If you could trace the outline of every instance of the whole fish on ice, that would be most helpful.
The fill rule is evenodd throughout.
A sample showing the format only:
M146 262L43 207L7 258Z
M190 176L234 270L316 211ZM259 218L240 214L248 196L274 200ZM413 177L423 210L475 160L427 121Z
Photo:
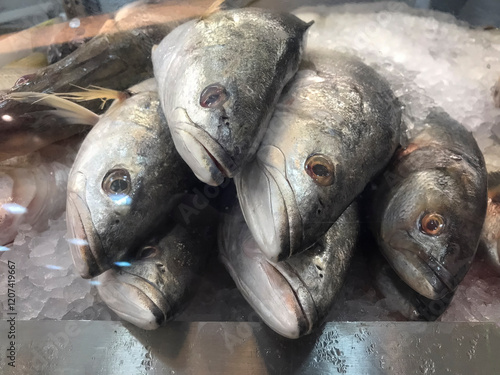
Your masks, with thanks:
M231 214L226 217L219 230L219 245L220 257L245 298L270 328L287 338L296 338L309 333L315 328L319 326L328 313L338 291L342 285L353 253L357 244L359 228L357 205L352 204L313 247L302 253L283 261L275 263L268 260L252 236L239 207L235 206Z
M487 178L484 159L471 133L441 109L433 107L426 118L415 124L411 131L408 147L397 152L393 161L383 175L373 197L373 224L381 250L398 275L417 292L430 299L439 299L454 291L469 269L476 252L486 212Z
M76 267L82 277L93 277L103 272L128 255L131 249L140 245L158 222L166 216L174 206L177 199L196 179L176 151L161 109L156 91L143 91L111 107L89 133L82 145L71 171L68 184L67 211L68 232L73 259Z
M183 158L200 180L211 185L219 185L225 177L233 177L254 154L261 140L283 87L297 71L303 47L304 34L310 25L289 14L249 8L216 12L204 18L188 22L178 27L167 36L152 53L154 73L158 83L160 99L177 149Z
M309 52L301 68L282 96L255 159L235 178L242 209L250 229L258 245L269 259L275 261L284 259L307 248L323 235L372 178L386 166L400 142L401 113L399 104L386 81L373 70L355 57L333 52L327 53Z

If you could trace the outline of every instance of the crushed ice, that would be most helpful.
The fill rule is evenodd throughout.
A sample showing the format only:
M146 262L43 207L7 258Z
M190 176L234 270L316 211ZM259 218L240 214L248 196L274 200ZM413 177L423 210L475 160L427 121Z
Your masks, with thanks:
M410 101L414 112L424 111L429 100L441 106L474 133L484 152L494 146L491 135L500 133L500 97L495 95L495 88L500 87L500 32L473 29L448 14L411 8L401 3L385 2L368 4L350 4L331 7L303 8L295 13L306 21L315 20L307 42L310 47L333 48L355 54L382 73L386 71L396 94ZM19 319L118 319L100 300L95 289L96 281L81 279L74 271L67 241L83 245L80 239L65 239L66 225L64 216L50 222L48 230L40 234L28 225L21 226L19 234L12 245L0 247L0 274L6 275L8 259L16 263L16 307ZM500 321L500 276L491 271L478 258L458 289L454 301L441 319L447 321ZM197 294L179 320L258 320L218 263L212 262L218 273L206 272ZM329 318L340 320L395 320L392 300L379 296L365 276L369 265L359 259L353 266ZM0 285L0 310L6 311L7 285L3 281ZM23 206L10 208L21 213Z

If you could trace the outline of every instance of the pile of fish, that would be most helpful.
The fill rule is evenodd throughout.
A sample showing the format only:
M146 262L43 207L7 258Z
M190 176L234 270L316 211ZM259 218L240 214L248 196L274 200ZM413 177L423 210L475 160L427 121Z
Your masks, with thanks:
M151 61L154 78L138 83L128 76L126 82L138 84L122 92L97 90L97 96L118 98L102 115L56 96L29 91L44 91L44 83L66 74L74 58L88 60L94 44L103 42L99 35L64 59L16 85L0 104L1 157L0 192L0 246L8 248L22 223L36 224L40 218L51 217L65 210L57 186L65 191L69 246L77 272L84 278L96 277L100 297L118 316L142 328L155 330L180 312L189 299L200 273L217 246L219 257L247 301L269 327L285 337L297 338L318 328L328 314L349 269L351 258L367 243L376 243L384 257L372 253L374 267L381 276L380 293L398 293L407 309L405 318L433 320L442 315L472 264L482 234L494 264L499 264L496 171L490 171L490 192L485 160L472 134L429 98L425 108L416 108L406 95L396 95L390 75L350 54L306 46L307 31L314 26L293 15L255 8L210 11L173 29L152 48ZM46 150L50 143L62 141L80 149L63 164ZM23 168L27 153L38 160L37 167ZM93 76L84 74L81 78L73 75L75 85L86 85ZM22 177L36 181L35 188L23 189Z

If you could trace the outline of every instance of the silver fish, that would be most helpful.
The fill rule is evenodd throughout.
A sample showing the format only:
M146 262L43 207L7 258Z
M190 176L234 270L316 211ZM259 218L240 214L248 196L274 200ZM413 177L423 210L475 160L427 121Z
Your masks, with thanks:
M188 229L177 225L161 238L152 240L137 251L136 258L130 261L130 266L111 269L100 275L98 289L99 294L108 307L123 319L143 329L152 330L164 325L176 315L187 301L191 291L210 252L210 247L215 245L215 230Z
M354 202L331 227L325 235L312 248L285 261L274 263L267 259L252 236L245 222L240 209L237 205L219 228L219 245L220 257L244 297L270 328L285 337L296 338L307 334L320 325L328 313L336 295L342 284L353 253L357 243L359 227L357 208Z
M68 186L67 211L68 232L74 263L81 276L86 278L95 276L111 267L113 263L127 256L130 250L139 245L153 228L174 206L177 198L196 180L176 151L160 107L157 93L149 91L136 94L123 102L113 106L101 119L87 136L78 154L70 174Z
M176 28L153 51L152 56L154 73L158 83L160 99L178 151L200 180L211 185L218 185L222 183L224 176L233 177L254 154L261 140L283 87L293 76L297 70L301 56L304 34L310 25L290 14L247 8L249 9L221 11L204 18L188 22Z
M486 212L487 182L484 159L471 133L441 109L433 108L425 119L415 125L407 147L399 151L383 176L373 198L373 225L381 250L398 275L411 287L426 298L439 299L454 291L469 269L476 251Z
M373 177L387 164L400 142L400 107L387 82L372 69L354 57L333 52L327 53L309 53L301 69L282 96L255 159L235 179L241 206L250 229L259 246L269 259L275 261L284 259L309 247L328 230L333 223Z

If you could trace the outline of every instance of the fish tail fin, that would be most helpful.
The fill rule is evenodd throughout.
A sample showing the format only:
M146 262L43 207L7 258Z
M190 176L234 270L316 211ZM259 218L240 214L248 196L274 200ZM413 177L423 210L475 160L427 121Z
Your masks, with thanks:
M53 111L58 114L58 115L67 119L68 123L73 124L89 125L92 126L98 122L99 116L84 107L65 99L52 94L29 92L16 92L5 95L4 100L11 100L22 103L31 104L39 104L54 108Z
M206 11L202 14L200 18L201 20L205 19L209 16L218 11L223 10L230 9L234 9L246 7L258 0L215 0Z
M209 7L201 16L200 19L203 20L207 18L214 13L222 9L222 4L227 0L215 0Z
M100 108L103 109L108 100L115 100L122 101L126 99L131 96L130 92L126 91L121 91L99 87L99 86L90 85L87 89L79 86L73 85L74 86L82 90L82 91L71 92L67 93L56 93L57 96L64 99L76 101L80 102L83 101L87 101L99 99L102 103Z

